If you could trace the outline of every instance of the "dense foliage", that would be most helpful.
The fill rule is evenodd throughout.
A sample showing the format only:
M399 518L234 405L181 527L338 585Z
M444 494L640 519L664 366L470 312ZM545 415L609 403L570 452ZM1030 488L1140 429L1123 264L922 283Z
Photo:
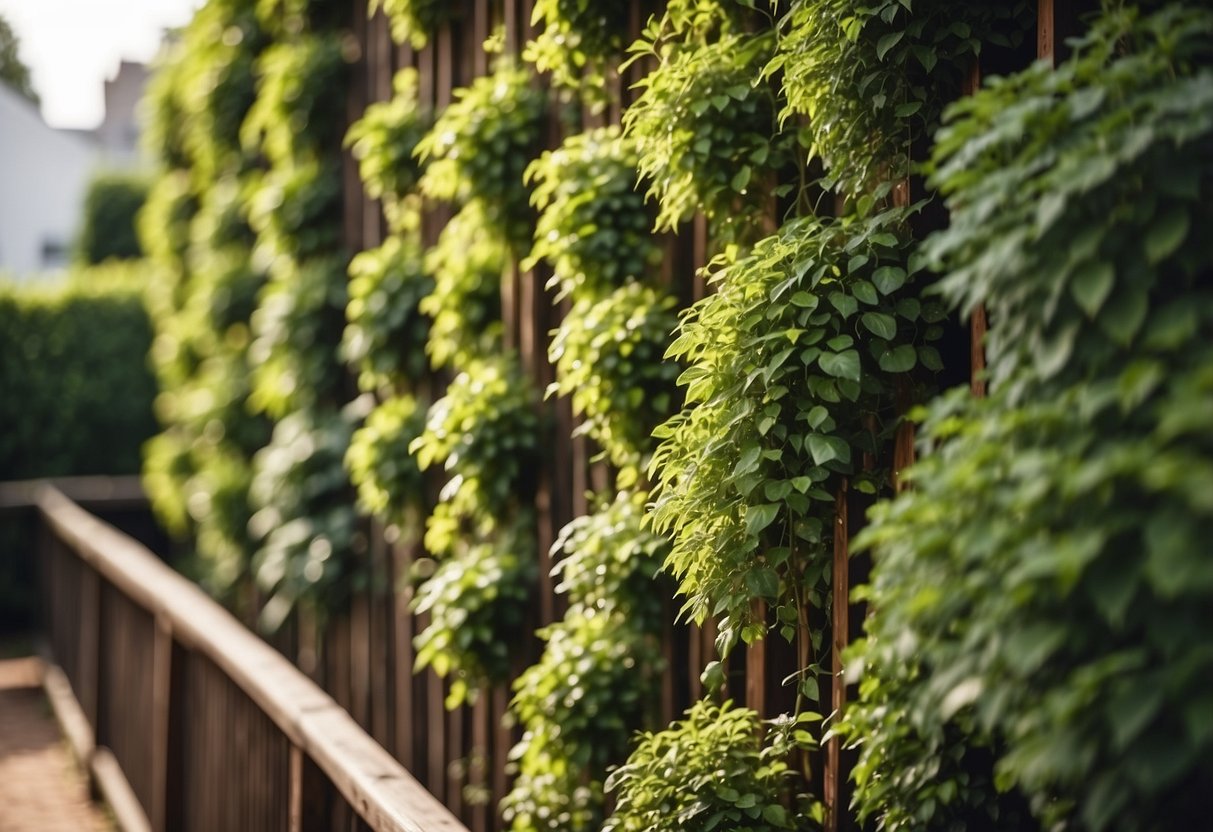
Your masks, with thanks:
M338 32L345 5L314 0L211 0L155 88L154 140L165 167L144 214L146 246L163 274L150 299L164 319L154 345L166 431L149 446L148 480L165 515L194 530L209 584L219 592L256 576L263 592L262 624L273 628L300 605L320 612L365 582L353 502L408 545L413 610L426 616L416 663L448 679L450 707L512 681L511 717L520 728L502 813L513 831L820 829L824 807L812 790L824 731L854 744L854 808L864 826L883 829L1134 829L1197 827L1210 812L1209 627L1213 574L1196 554L1213 533L1207 419L1213 408L1209 245L1199 232L1213 224L1213 15L1197 3L1107 1L1068 60L1029 65L1032 3L673 0L660 4L629 48L627 5L596 0L537 0L527 45L515 20L477 56L457 56L462 89L433 113L433 73L408 69L344 136L369 195L384 209L383 244L353 257L342 249L340 143L352 42ZM555 498L544 469L549 410L533 387L542 378L592 455L590 509L555 536L556 618L536 630L537 544ZM701 677L708 695L664 730L655 723L669 612L681 605L683 618L714 625L718 654ZM766 637L788 641L787 713L770 720L723 701L739 670L729 654ZM476 25L455 4L381 0L396 41L419 48L450 22L451 44ZM958 380L970 365L956 318L988 310L989 399L936 391L940 371ZM834 566L872 503L870 526L855 545L874 562L870 586L836 598ZM836 679L832 614L869 600L865 631ZM858 702L822 721L825 688L859 681ZM990 49L1004 75L956 104ZM921 462L909 470L911 420L922 420ZM551 321L550 342L516 328L534 317ZM485 78L462 72L510 44ZM622 101L609 100L622 72L637 81Z
M157 384L145 364L153 333L141 298L149 273L139 267L111 265L74 272L64 283L47 286L0 284L0 467L6 480L53 476L93 474L130 474L138 472L141 444L155 431L152 409Z
M888 828L950 828L958 823L1103 829L1185 828L1208 816L1211 742L1207 718L1213 655L1195 635L1208 625L1213 575L1202 552L1213 526L1209 436L1213 257L1195 229L1209 227L1212 178L1213 14L1171 5L1152 15L1112 8L1056 73L1041 66L995 84L957 107L935 150L935 176L953 212L950 227L929 241L928 250L947 272L941 287L955 306L984 300L998 324L988 342L994 393L984 402L953 395L931 407L926 433L936 450L913 470L914 490L878 510L865 540L877 554L868 637L854 652L864 668L861 705L848 716L850 734L862 748L856 775L860 810ZM1047 168L1036 161L1047 148L1055 156Z

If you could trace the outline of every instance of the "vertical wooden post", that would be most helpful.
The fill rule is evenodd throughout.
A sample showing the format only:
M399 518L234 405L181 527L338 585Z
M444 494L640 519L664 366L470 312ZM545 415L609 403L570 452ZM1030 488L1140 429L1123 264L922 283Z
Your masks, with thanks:
M835 523L833 533L833 602L831 628L832 636L831 663L832 667L831 704L835 719L840 718L846 703L845 681L841 654L849 642L849 536L848 481L844 479L836 494ZM827 742L824 771L825 831L836 832L845 827L843 786L845 779L841 771L841 739L835 735Z
M170 786L170 768L179 773L179 748L173 748L172 714L174 710L173 695L173 639L170 621L160 616L156 616L154 622L152 656L151 770L152 784L152 804L149 808L149 819L153 829L159 832L165 832L169 827L168 811Z

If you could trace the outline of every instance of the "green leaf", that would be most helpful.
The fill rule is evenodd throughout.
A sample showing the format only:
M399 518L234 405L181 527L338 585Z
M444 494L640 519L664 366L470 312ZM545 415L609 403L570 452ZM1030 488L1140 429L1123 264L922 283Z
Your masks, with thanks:
M811 456L816 465L823 465L831 461L837 460L847 464L850 460L850 447L844 440L839 437L820 434L813 434L808 437L808 444Z
M851 294L859 300L866 304L873 305L878 304L878 296L874 287L870 282L863 280L858 280L851 287Z
M877 44L876 52L879 60L883 61L887 53L901 40L904 35L904 30L901 30L889 33L880 38Z
M749 165L744 165L733 177L731 181L731 186L733 190L739 192L745 189L751 178L752 171Z
M767 503L748 506L745 515L746 533L751 536L756 536L773 522L779 511L780 507L779 503Z
M835 291L830 293L828 298L830 303L841 313L844 318L849 317L857 311L858 307L858 303L855 298L840 291Z
M1111 263L1090 260L1075 273L1070 283L1070 291L1075 300L1089 318L1094 318L1110 293L1115 280L1115 269Z
M865 312L861 319L862 324L872 333L886 340L890 340L895 337L897 330L896 320L890 315L876 312Z
M819 301L816 296L806 291L801 290L793 294L789 302L798 307L810 309L816 308Z
M1114 296L1106 304L1098 319L1098 324L1109 336L1122 345L1129 345L1145 319L1148 309L1148 300L1146 292L1140 288L1136 291L1127 291L1123 289Z
M1190 222L1187 212L1180 208L1176 208L1163 215L1151 225L1145 236L1144 245L1147 260L1153 266L1173 253L1182 243L1188 233Z
M848 378L858 381L861 377L860 357L857 351L852 348L839 353L823 353L818 360L819 365L824 372L837 378Z
M748 590L753 594L761 597L773 599L778 596L779 586L779 579L774 570L764 567L759 567L745 572L745 582Z
M901 345L884 353L879 360L879 365L882 370L892 373L906 372L914 367L917 362L917 350L911 345Z
M894 266L884 266L875 270L871 277L877 289L883 294L890 294L903 286L907 277L904 269Z

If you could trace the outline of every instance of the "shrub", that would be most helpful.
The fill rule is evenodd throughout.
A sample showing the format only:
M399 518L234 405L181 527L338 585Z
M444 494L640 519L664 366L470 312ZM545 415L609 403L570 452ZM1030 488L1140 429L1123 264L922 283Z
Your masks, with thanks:
M130 266L106 266L75 272L65 284L48 287L17 287L0 285L0 469L5 479L82 474L136 474L140 469L140 445L156 431L151 408L157 389L146 359L151 342L151 328L140 296L146 271Z
M149 185L145 179L136 175L111 173L97 176L90 184L85 197L82 225L75 258L84 265L98 264L110 259L125 260L141 258L144 254L136 228L136 217L148 197Z

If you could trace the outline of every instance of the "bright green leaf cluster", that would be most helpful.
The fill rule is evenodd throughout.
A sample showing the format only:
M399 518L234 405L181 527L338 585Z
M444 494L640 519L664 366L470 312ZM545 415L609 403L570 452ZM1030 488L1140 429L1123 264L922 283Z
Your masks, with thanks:
M440 26L451 17L454 5L443 0L370 0L369 9L372 14L380 8L388 19L392 38L399 44L408 43L416 49L424 48Z
M399 71L393 80L393 97L387 101L371 104L347 132L345 142L358 162L360 176L366 195L381 201L390 226L396 230L408 222L409 214L407 197L420 182L421 168L412 153L429 127L430 116L422 110L418 100L418 73L410 67Z
M349 266L347 321L342 340L342 357L359 371L358 384L365 391L391 391L408 379L421 378L426 368L425 347L429 327L419 308L422 299L430 294L435 283L424 270L421 250L414 235L398 233L388 237L380 247L361 252L352 259Z
M523 57L540 71L550 73L554 84L577 91L598 107L605 104L605 82L612 60L622 55L628 20L628 6L615 0L537 0L532 15L532 24L538 28L535 39L527 44Z
M422 475L409 449L409 444L423 432L425 411L411 395L397 395L387 399L375 406L367 416L363 425L354 432L344 461L362 508L371 514L403 526L408 518L410 508L420 504L423 487Z
M475 204L484 220L491 224L519 253L528 250L535 225L523 174L540 141L548 102L529 69L502 60L492 74L475 79L470 86L454 91L455 101L440 114L431 129L418 143L415 153L427 166L420 185L425 195L462 204Z
M630 280L642 279L658 264L662 251L650 231L653 219L637 186L639 160L634 143L622 137L616 126L573 135L555 150L545 152L527 168L526 177L535 184L531 200L540 210L530 263L543 259L551 265L553 274L550 285L557 288L557 300L571 294L600 296Z
M650 465L655 478L653 524L675 541L668 566L680 580L693 616L728 615L721 629L749 642L765 633L765 622L751 620L751 601L757 597L791 609L827 606L835 495L843 477L850 477L856 488L872 492L888 485L885 466L866 471L859 464L866 453L884 465L897 417L894 398L898 385L911 385L915 368L939 369L939 355L927 342L940 335L941 305L922 302L909 288L915 268L908 260L907 224L915 209L892 209L865 219L823 220L811 217L790 221L775 235L758 242L750 254L719 258L710 277L716 291L690 309L669 352L689 365L679 381L686 387L687 407L655 432L662 441Z
M764 739L757 713L726 702L720 706L704 699L694 704L681 721L658 733L643 733L627 764L615 770L607 780L606 790L617 792L616 810L603 827L604 832L710 832L717 829L729 832L764 832L768 830L798 828L794 813L782 803L791 775L786 759L794 748L787 725L773 726Z
M466 207L448 221L435 245L426 252L425 269L434 279L433 291L420 301L420 310L432 319L426 348L434 367L465 367L475 356L491 354L501 342L501 280L510 260L509 246L485 219L477 206L473 204Z
M436 573L419 588L415 609L432 613L430 626L418 637L418 667L432 665L441 676L453 672L458 683L447 703L453 707L485 681L505 679L518 635L503 637L504 627L523 621L535 566L533 522L526 498L533 488L528 481L534 470L538 433L535 396L515 357L509 353L472 361L450 382L445 395L430 407L424 431L408 447L422 471L440 463L450 475L427 525L425 548L440 561Z
M574 414L585 418L577 430L595 441L615 467L639 471L653 449L652 430L671 414L676 405L677 363L661 360L677 322L672 310L676 300L646 285L634 282L625 285L599 300L588 298L578 300L564 317L549 346L549 358L555 365L557 379L548 392L571 397Z
M648 194L658 201L656 228L671 230L700 210L708 217L717 240L751 240L774 209L773 193L787 191L777 183L777 175L795 161L796 135L779 127L777 114L782 105L777 89L759 78L775 47L774 33L728 34L703 43L682 39L655 21L632 51L659 61L658 67L636 84L642 92L622 116L626 135L637 144L641 174L651 183Z

